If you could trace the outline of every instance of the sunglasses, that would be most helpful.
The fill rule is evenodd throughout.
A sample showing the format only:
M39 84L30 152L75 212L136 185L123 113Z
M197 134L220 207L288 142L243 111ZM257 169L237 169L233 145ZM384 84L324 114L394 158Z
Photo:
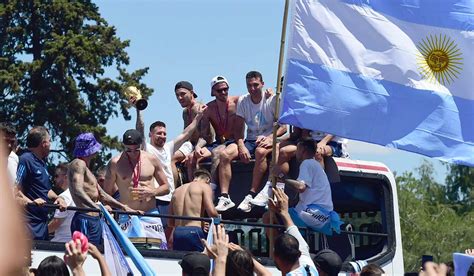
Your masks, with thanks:
M139 152L140 151L140 147L136 147L138 148L127 148L126 147L125 152L131 153L135 152Z
M223 88L221 89L216 89L215 91L218 93L226 92L230 89L228 88Z

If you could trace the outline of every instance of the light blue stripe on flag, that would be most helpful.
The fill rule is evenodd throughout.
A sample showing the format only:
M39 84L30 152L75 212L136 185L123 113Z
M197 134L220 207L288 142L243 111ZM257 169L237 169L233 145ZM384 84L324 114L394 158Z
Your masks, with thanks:
M474 33L472 29L474 1L435 0L429 1L433 7L426 7L426 0L415 1L315 0L295 0L293 4L284 88L280 122L333 134L342 137L374 143L405 150L460 164L474 166L474 69Z
M379 81L353 74L332 69L319 65L290 60L288 64L286 79L287 86L283 100L284 111L281 116L280 121L303 128L312 129L322 129L326 132L361 141L372 142L417 153L439 158L443 160L469 165L474 164L474 129L473 125L474 111L474 101L457 98L434 92L417 90L403 85L383 80ZM472 142L462 142L467 140Z

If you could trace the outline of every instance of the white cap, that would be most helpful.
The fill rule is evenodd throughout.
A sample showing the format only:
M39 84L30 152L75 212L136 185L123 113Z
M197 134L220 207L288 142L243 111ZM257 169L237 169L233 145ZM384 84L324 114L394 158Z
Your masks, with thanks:
M212 78L211 83L211 88L212 90L213 86L219 83L224 82L229 86L229 84L226 78L222 76L219 75Z

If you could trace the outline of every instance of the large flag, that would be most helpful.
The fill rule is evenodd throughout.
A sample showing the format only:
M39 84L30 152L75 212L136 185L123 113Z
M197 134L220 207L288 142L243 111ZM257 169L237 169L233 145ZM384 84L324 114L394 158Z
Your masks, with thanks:
M352 139L374 143L418 153L451 162L474 166L474 0L293 0L282 109L280 116L281 122L308 129L317 130Z

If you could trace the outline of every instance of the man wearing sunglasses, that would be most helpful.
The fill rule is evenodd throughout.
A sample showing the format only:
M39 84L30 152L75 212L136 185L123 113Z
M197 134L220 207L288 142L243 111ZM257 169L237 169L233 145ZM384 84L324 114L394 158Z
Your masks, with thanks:
M211 187L215 190L216 182L216 173L218 166L219 168L218 174L221 191L221 197L219 197L219 202L216 207L216 211L224 211L236 205L231 200L229 194L229 188L231 171L230 163L237 155L237 147L235 143L235 134L244 129L236 129L235 124L237 104L239 96L228 96L229 86L227 79L222 76L215 76L211 81L211 94L215 99L207 104L208 108L203 117L201 125L202 128L201 133L205 134L210 132L211 126L215 131L215 141L207 145L207 141L206 137L201 137L196 146L194 156L197 164L202 160L206 158L212 157L211 170ZM224 165L219 166L221 160Z
M123 152L111 159L108 165L104 185L109 190L116 185L120 194L120 202L129 206L134 209L142 211L148 214L159 214L156 204L156 196L162 196L169 193L169 186L161 164L157 157L143 150L142 151L143 138L141 133L134 129L129 129L123 135ZM166 243L166 239L161 219L154 217L144 217L136 218L135 216L121 215L119 219L119 223L121 227L130 238L155 238L161 240L161 245L163 249L167 248ZM155 180L159 184L155 185Z

